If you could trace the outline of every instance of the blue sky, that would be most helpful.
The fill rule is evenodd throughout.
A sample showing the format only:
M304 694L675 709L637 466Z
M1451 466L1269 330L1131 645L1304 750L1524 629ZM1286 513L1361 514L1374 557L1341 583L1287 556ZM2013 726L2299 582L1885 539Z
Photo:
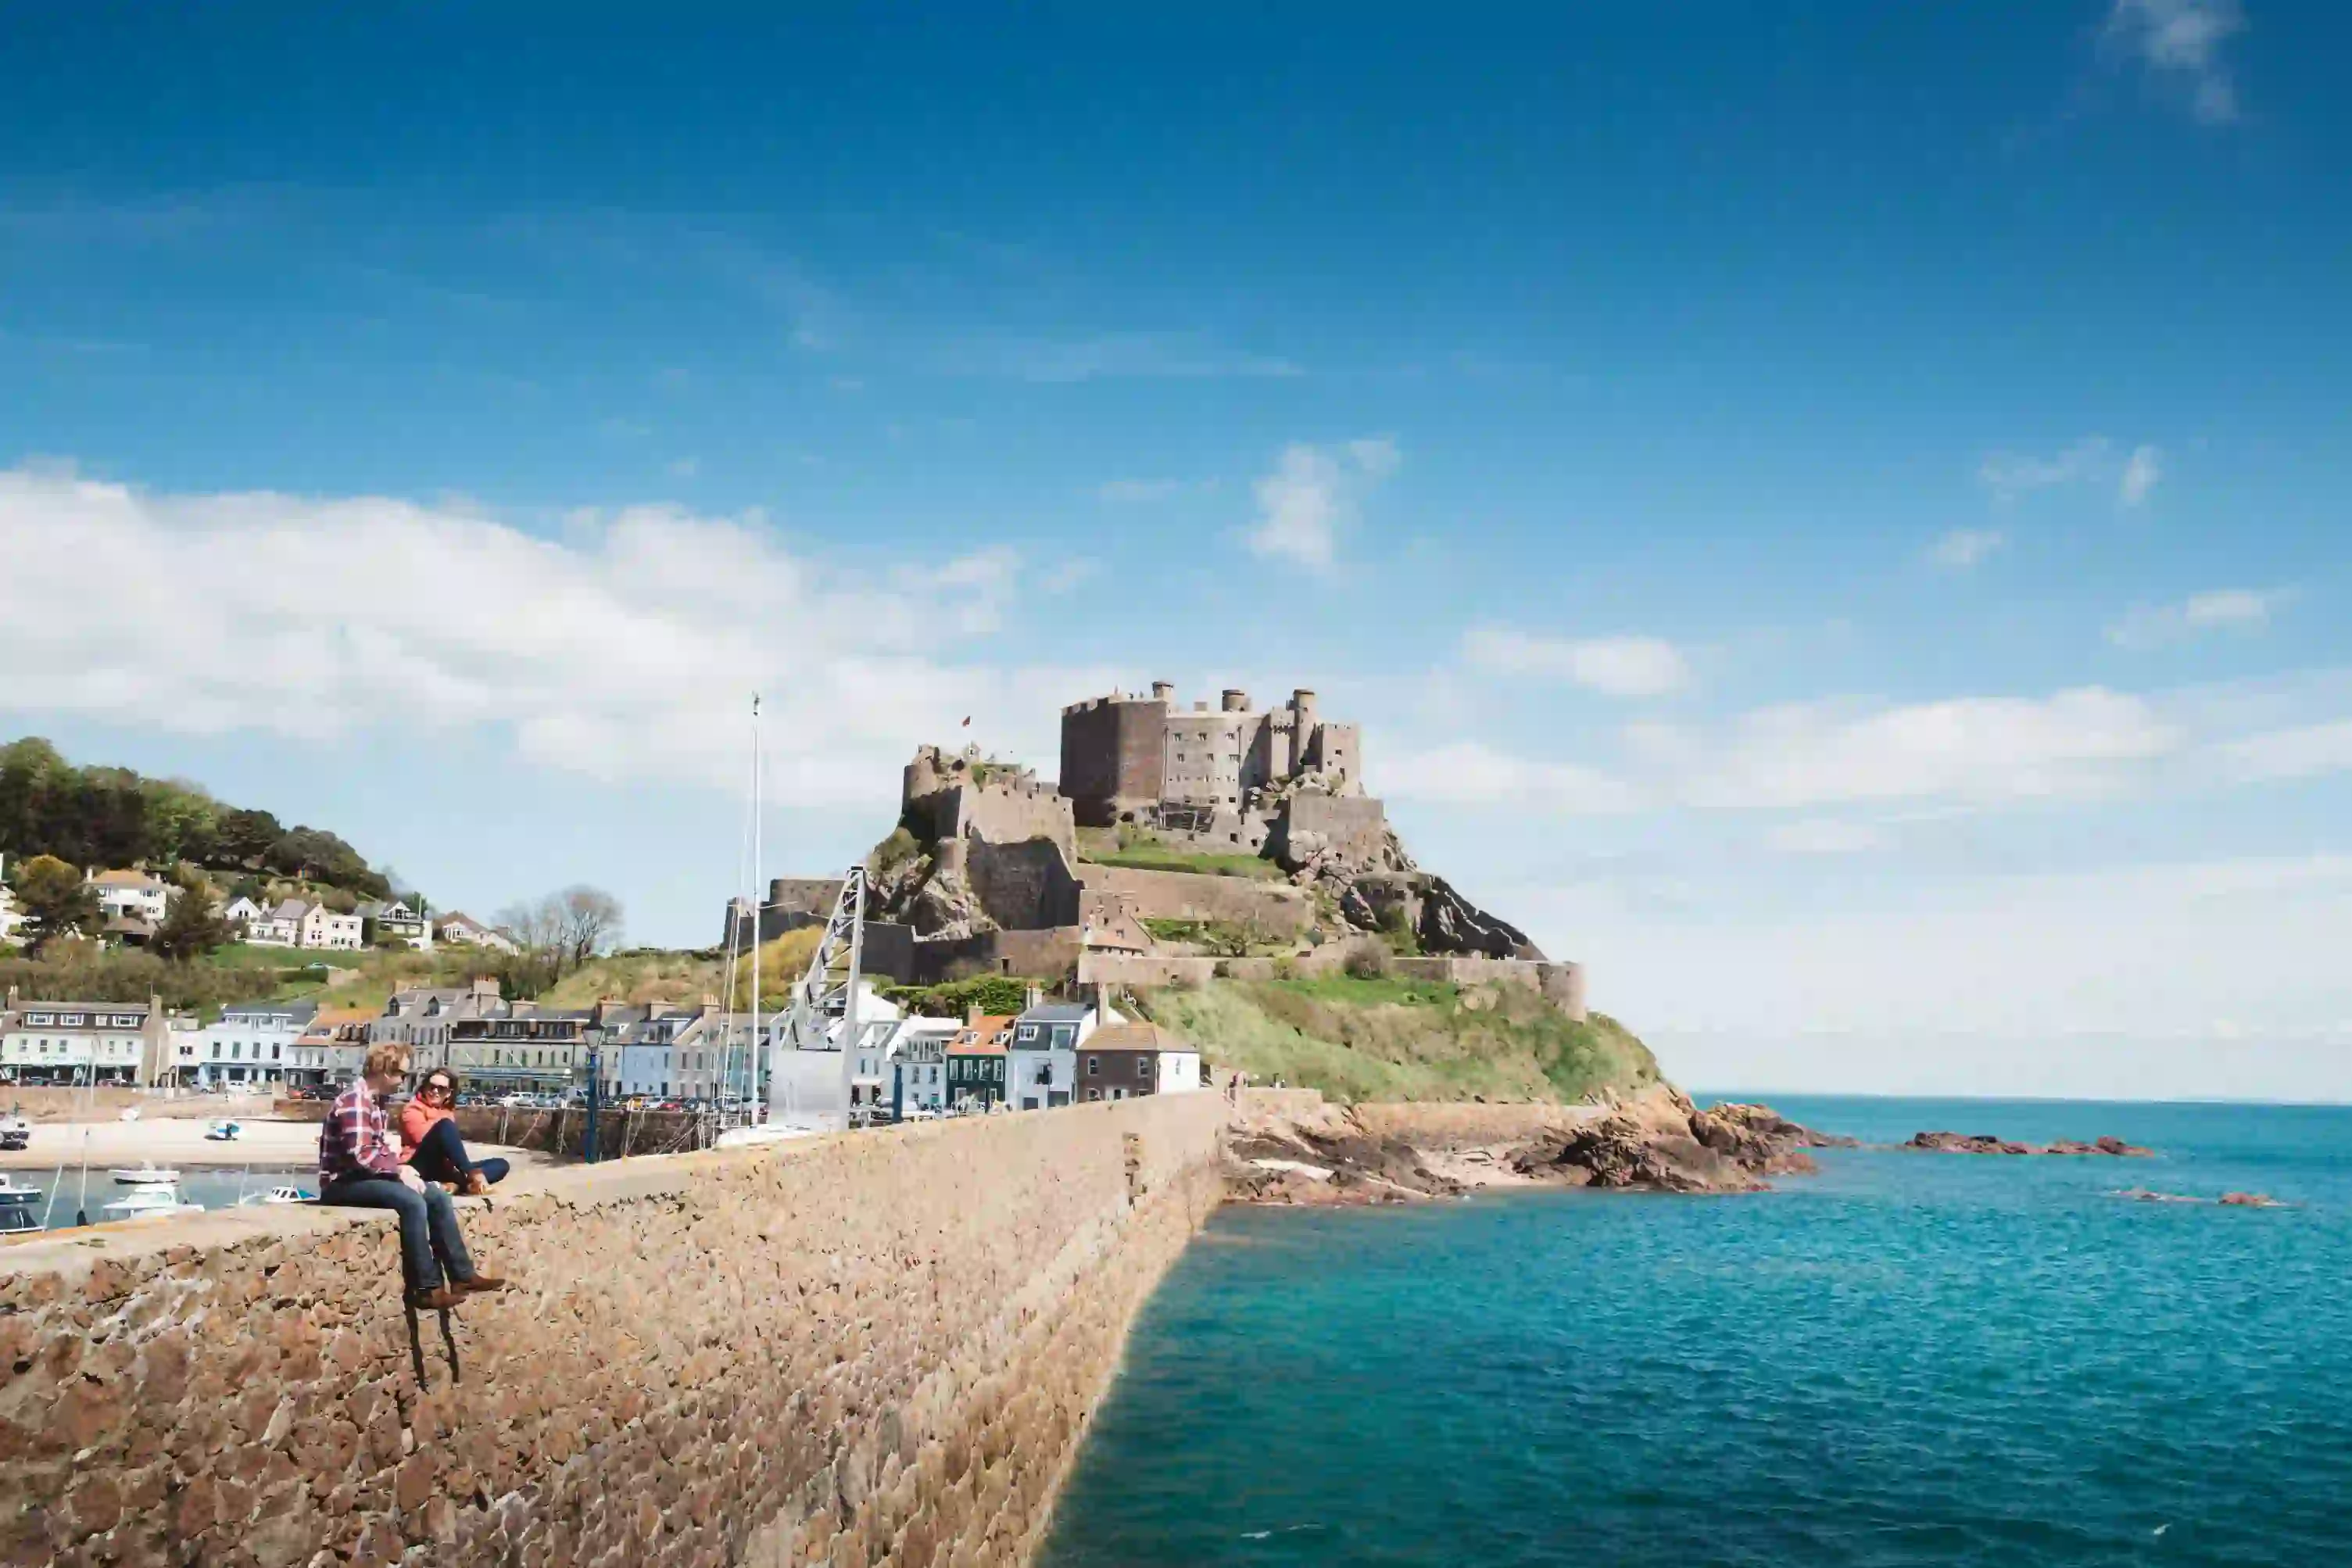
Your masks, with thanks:
M1592 971L1596 1000L1660 1041L1671 1070L1706 1086L2352 1098L2352 651L2346 630L2352 121L2336 79L2352 29L2339 7L2243 0L2054 0L2014 6L1085 7L787 18L768 8L27 5L11 13L0 96L0 724L328 826L474 913L576 879L612 886L646 941L708 942L739 872L747 692L769 692L772 871L845 864L889 825L898 764L917 742L974 733L1051 770L1057 704L1115 685L1314 687L1367 726L1371 780L1422 858Z

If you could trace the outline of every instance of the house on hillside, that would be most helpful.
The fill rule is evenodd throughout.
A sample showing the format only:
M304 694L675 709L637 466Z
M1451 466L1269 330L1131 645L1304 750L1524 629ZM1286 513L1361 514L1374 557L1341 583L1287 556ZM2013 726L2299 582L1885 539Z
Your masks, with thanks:
M1079 1047L1103 1024L1124 1021L1087 1002L1033 1005L1017 1016L1007 1048L1008 1099L1016 1110L1045 1109L1071 1104Z
M397 941L417 951L430 951L433 945L433 926L425 914L401 899L361 902L355 912L362 921L362 941L371 945L382 941Z
M247 919L245 941L251 945L291 948L299 945L303 921L310 907L304 900L289 898L267 910L257 910ZM249 900L240 900L238 903L252 907Z
M1097 1029L1081 1048L1075 1088L1081 1101L1117 1100L1158 1093L1192 1092L1202 1088L1198 1048L1151 1023L1114 1024Z
M239 896L224 906L221 911L221 918L241 940L249 941L252 929L266 918L266 911L250 897Z
M95 894L105 920L146 923L150 930L166 918L172 899L181 890L143 870L107 870L86 873L85 880Z
M944 1046L946 1109L951 1112L984 1111L1006 1101L1006 1045L1014 1023L1014 1016L987 1016L974 1012Z
M322 904L311 903L305 909L299 924L299 946L310 950L357 952L362 947L363 922L359 915L336 913Z
M20 931L26 919L5 879L5 857L0 857L0 948L20 945L24 940Z
M504 932L478 921L461 912L457 912L444 918L435 924L434 930L439 940L445 943L479 947L509 954L520 952L519 945Z

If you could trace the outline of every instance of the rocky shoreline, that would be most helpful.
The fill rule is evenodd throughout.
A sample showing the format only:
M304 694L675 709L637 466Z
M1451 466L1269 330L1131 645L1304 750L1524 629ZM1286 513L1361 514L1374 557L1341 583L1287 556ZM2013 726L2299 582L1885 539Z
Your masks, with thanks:
M1817 1168L1808 1150L1856 1144L1791 1122L1767 1106L1726 1103L1701 1110L1678 1090L1663 1085L1623 1101L1598 1106L1502 1108L1523 1110L1516 1129L1496 1117L1481 1136L1469 1137L1436 1106L1420 1126L1410 1107L1388 1106L1370 1117L1336 1106L1247 1120L1228 1137L1227 1184L1231 1201L1276 1205L1361 1205L1459 1196L1483 1187L1549 1185L1682 1193L1740 1193L1768 1190L1767 1176L1810 1173Z

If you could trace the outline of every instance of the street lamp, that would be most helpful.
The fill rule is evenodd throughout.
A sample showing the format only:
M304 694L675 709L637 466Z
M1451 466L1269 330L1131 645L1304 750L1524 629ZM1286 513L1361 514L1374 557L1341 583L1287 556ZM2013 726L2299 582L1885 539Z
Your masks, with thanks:
M591 1024L583 1032L587 1049L588 1080L586 1109L587 1121L583 1141L583 1155L586 1163L593 1163L598 1162L598 1137L601 1116L601 1050L605 1031L601 1026Z

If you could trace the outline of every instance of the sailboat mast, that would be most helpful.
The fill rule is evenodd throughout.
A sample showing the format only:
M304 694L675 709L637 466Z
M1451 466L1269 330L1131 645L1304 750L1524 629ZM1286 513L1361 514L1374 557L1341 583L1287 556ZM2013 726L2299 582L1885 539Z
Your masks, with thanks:
M759 1081L760 1021L762 994L761 984L762 910L763 907L761 817L761 697L755 692L752 699L752 838L751 868L752 956L751 994L748 1011L751 1027L746 1047L747 1078L744 1110L748 1125L751 1115L749 1101L754 1098ZM728 1089L722 1084L720 1099L725 1100Z

